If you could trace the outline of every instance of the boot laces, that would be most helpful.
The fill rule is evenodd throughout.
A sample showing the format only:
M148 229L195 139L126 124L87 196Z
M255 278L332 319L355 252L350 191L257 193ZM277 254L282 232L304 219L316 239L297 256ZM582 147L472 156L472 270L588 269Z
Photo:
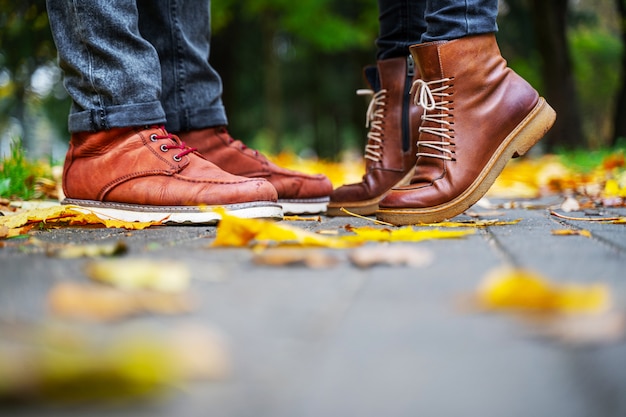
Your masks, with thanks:
M383 126L387 89L382 89L376 93L370 89L358 89L356 95L372 95L366 114L366 122L365 126L370 129L367 135L368 141L366 145L364 158L377 162L381 161L382 155L382 146Z
M162 134L154 133L150 136L150 140L154 142L158 140L164 140L168 139L173 143L165 143L160 146L161 152L167 152L171 149L179 149L182 151L173 156L174 161L179 162L182 160L182 157L197 150L197 148L193 148L187 145L176 136L166 131L165 126L159 125L161 126L152 126L152 128L158 129L163 132Z
M452 108L448 106L453 103L448 98L453 94L446 92L452 85L448 83L454 78L446 78L442 79L426 82L420 78L413 83L411 90L411 94L415 93L414 98L414 103L424 109L423 114L421 118L423 122L431 122L440 126L438 127L424 126L424 123L419 127L419 133L426 133L442 138L436 141L419 140L417 145L432 149L442 153L433 153L419 152L415 155L436 158L447 160L454 160L454 152L446 147L454 145L452 141L454 131L451 127L452 123L446 119L451 117ZM435 85L439 87L431 88ZM433 111L437 113L429 113Z

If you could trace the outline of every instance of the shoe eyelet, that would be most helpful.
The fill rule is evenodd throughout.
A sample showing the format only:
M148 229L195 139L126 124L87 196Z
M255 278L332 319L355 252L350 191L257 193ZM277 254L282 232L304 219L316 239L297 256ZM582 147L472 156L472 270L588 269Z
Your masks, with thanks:
M156 134L152 134L150 135L150 139L152 142L156 142L157 140L157 136Z
M182 159L183 158L178 155L174 155L173 158L174 161L176 162L180 162Z
M169 151L169 147L168 149L167 145L164 144L160 146L160 150L163 152L167 152Z

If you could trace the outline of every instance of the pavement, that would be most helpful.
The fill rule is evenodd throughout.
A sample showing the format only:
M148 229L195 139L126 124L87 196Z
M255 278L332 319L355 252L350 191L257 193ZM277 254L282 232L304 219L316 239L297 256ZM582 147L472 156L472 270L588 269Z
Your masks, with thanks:
M323 249L339 258L337 265L319 269L302 266L259 266L252 262L252 249L209 247L216 234L215 226L187 226L155 227L137 231L96 228L66 228L35 231L32 235L44 244L26 245L12 239L0 249L0 323L39 323L50 319L46 298L53 285L66 281L87 282L83 269L90 258L62 259L46 255L45 244L71 243L84 244L124 241L129 250L125 257L183 262L192 272L191 290L197 303L195 311L175 318L148 314L132 320L170 326L187 321L209 326L225 337L232 369L227 377L213 381L191 381L156 400L112 404L52 405L35 401L14 405L0 405L0 416L245 416L298 417L317 416L558 417L626 417L626 342L600 336L589 343L542 337L512 314L479 312L465 307L463 301L476 291L485 276L495 268L510 265L534 271L555 283L605 283L610 289L616 311L626 311L626 225L592 221L601 217L626 217L626 208L600 209L566 214L587 220L568 220L551 215L549 207L562 201L556 197L539 200L528 200L492 209L471 208L485 219L521 220L516 224L481 227L472 235L459 239L371 245L382 248L405 245L429 251L434 256L431 263L422 267L382 265L360 269L346 260L347 250ZM321 217L321 222L284 222L308 230L340 230L346 225L370 225L365 219ZM591 236L551 234L556 229L589 230ZM113 324L101 325L113 332L124 323Z

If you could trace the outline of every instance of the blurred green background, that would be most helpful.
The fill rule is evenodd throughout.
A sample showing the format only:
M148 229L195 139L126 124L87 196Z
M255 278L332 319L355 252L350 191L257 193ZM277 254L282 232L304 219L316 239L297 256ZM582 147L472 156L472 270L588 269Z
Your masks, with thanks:
M212 62L224 79L224 98L233 135L253 147L272 153L289 150L304 156L316 155L325 159L338 160L344 152L360 152L366 139L365 120L366 100L355 95L356 89L365 87L361 68L375 62L375 41L378 31L377 0L212 0ZM546 96L559 115L557 123L538 151L551 152L567 149L595 149L623 144L626 137L626 53L626 0L501 0L498 38L502 52L510 65ZM0 1L0 157L9 154L11 141L20 138L28 156L34 158L47 157L61 161L68 142L67 123L69 100L62 86L60 73L56 66L56 53L48 25L44 0Z

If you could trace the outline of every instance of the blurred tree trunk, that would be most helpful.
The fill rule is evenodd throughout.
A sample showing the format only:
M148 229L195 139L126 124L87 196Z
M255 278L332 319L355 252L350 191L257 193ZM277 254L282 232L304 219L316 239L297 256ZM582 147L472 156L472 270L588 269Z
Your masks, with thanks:
M280 59L276 48L277 26L277 18L274 13L267 12L261 16L261 23L263 47L262 55L264 82L263 84L265 97L264 101L265 105L264 112L267 131L272 153L278 151L277 147L281 137L283 124L282 109L283 99L282 88L281 65Z
M620 72L621 86L616 101L616 108L614 118L614 129L612 141L612 145L615 145L619 137L626 139L626 0L616 0L616 4L619 15L621 32L622 48L623 46Z
M543 61L542 72L547 100L557 113L557 121L545 140L547 151L553 151L558 148L564 148L568 149L584 147L586 143L583 136L580 111L578 105L578 98L576 93L572 62L566 37L566 20L568 4L568 0L531 0L531 13L534 24L537 42L537 47Z

